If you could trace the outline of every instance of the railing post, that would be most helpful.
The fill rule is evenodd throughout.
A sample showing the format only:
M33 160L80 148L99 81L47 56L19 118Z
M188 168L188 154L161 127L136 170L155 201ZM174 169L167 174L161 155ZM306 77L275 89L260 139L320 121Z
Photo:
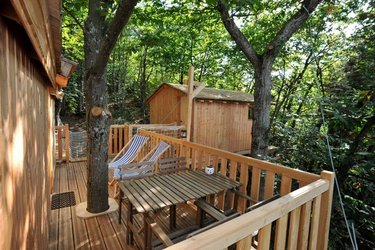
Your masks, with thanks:
M109 128L108 141L108 154L109 156L113 155L113 151L112 147L114 146L112 146L113 140L113 134L112 132L113 128L111 124Z
M321 201L322 199L321 205L320 220L319 218L320 224L319 222L318 236L317 249L327 249L328 247L328 242L330 223L331 215L332 203L334 187L334 173L329 171L322 171L321 174L321 178L329 181L329 189L325 192L322 194Z
M67 124L64 125L65 139L65 149L66 163L69 163L70 159L70 150L69 133L69 125Z
M58 153L58 160L62 160L62 152L63 154L62 147L62 129L61 127L57 127L57 132L58 136L57 137Z

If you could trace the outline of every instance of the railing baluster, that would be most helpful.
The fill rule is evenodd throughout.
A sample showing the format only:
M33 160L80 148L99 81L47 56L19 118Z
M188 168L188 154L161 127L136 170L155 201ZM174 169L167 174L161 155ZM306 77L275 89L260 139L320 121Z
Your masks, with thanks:
M250 195L253 199L258 200L259 200L260 182L260 169L255 167L252 167L252 171L251 188L251 195Z
M318 234L319 224L320 213L321 203L321 195L320 195L313 199L312 215L311 224L309 243L309 248L310 250L314 250L317 249Z
M300 218L301 211L301 207L299 207L295 209L290 213L290 216L289 231L287 248L289 250L296 250L297 248L298 234Z
M298 244L297 249L302 250L306 250L308 245L308 241L310 224L311 213L312 201L308 201L308 202L303 205L302 204L301 210L300 223L300 227L298 235Z

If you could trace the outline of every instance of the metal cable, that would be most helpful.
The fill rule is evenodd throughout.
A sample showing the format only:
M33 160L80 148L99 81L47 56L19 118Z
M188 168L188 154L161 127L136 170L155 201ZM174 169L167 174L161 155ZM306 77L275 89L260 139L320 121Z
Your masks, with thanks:
M330 163L332 170L335 174L334 177L334 181L338 194L340 204L347 229L353 249L354 250L358 250L358 246L357 244L354 224L352 221L352 227L349 226L349 223L346 214L343 202L338 180L336 176L336 170L331 149L331 146L329 140L328 133L329 132L325 133L325 137L329 155ZM308 28L309 34L310 44L309 48L315 61L315 62L317 66L318 61L314 49L312 45L314 42L312 38L312 33L311 24L312 23L308 22ZM319 102L319 106L322 118L322 122L325 127L326 124L325 116L324 112L322 102ZM317 87L319 96L322 96L322 91L317 80L318 77L316 69L315 71L315 76L314 81ZM311 15L304 5L303 8L305 9L309 16L311 16Z

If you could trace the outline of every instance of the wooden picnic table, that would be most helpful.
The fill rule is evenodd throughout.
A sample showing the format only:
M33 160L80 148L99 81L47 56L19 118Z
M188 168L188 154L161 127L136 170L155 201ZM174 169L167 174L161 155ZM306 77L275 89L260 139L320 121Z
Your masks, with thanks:
M239 182L230 179L220 174L216 173L212 175L208 175L203 171L199 170L195 171L189 170L176 173L163 175L156 175L140 179L127 180L119 182L120 194L119 198L121 203L122 199L125 195L128 210L127 213L127 230L128 228L127 244L133 244L133 237L146 249L150 249L152 237L148 218L150 212L156 213L166 207L170 207L170 227L174 229L176 221L176 204L198 199L209 195L213 195L228 190L232 190L239 186ZM140 230L136 230L133 221L133 209L143 214L144 225L141 231L144 231L144 239L141 239L139 235ZM121 217L121 204L119 213ZM120 216L119 221L122 221Z

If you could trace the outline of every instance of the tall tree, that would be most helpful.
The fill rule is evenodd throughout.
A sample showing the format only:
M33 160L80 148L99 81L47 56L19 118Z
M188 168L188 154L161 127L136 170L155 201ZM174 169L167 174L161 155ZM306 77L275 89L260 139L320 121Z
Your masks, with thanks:
M258 52L255 47L253 42L247 39L245 35L236 24L233 17L229 13L229 8L225 1L219 0L217 7L224 25L236 44L253 66L255 83L254 88L254 118L252 140L252 150L251 154L253 157L262 158L266 155L266 151L268 144L268 135L270 123L270 113L272 81L271 75L273 65L277 56L278 56L284 45L303 24L308 18L322 0L304 0L299 8L281 27L270 40L262 45L262 52ZM256 1L252 7L256 9L256 4L261 1ZM280 6L278 8L280 12Z
M84 29L85 71L86 116L88 136L87 169L87 212L96 213L102 212L108 209L108 171L107 167L108 149L108 128L111 115L107 108L108 102L108 98L106 76L106 68L110 55L123 28L128 21L138 0L102 1L104 0L89 0L88 16L85 22ZM112 18L111 11L115 6L118 3L116 12Z

